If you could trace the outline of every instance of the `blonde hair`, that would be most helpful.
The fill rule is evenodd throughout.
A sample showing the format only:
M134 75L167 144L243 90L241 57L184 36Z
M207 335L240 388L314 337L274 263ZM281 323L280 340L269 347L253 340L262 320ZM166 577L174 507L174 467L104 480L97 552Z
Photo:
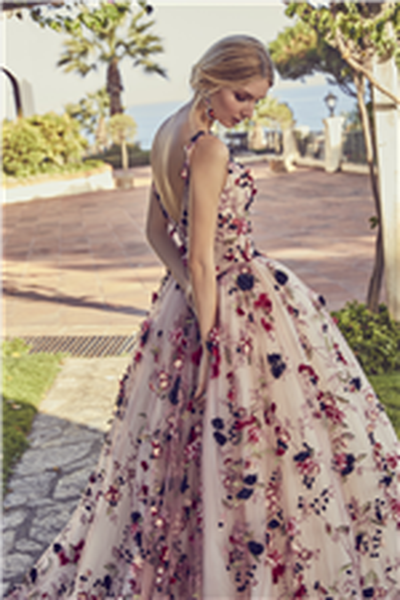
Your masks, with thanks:
M213 44L193 67L191 73L190 84L195 93L193 106L193 110L208 96L222 88L227 87L233 88L238 85L244 85L254 79L260 77L266 79L271 88L274 78L272 61L265 47L259 40L247 35L233 35L224 38ZM152 164L155 183L163 204L169 215L178 222L181 212L182 198L175 197L167 172L167 168L174 127L173 119L169 119L159 130L154 141L152 151Z
M190 83L198 99L204 98L223 87L232 87L238 85L243 85L255 78L260 77L266 79L271 88L274 79L273 66L271 59L264 45L258 39L245 35L231 35L220 40L210 47L197 64L193 65Z

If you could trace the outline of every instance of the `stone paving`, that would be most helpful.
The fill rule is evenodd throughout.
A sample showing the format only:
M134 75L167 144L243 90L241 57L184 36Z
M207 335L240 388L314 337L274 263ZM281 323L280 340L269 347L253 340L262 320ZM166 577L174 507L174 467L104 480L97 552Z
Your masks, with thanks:
M95 466L104 436L108 427L118 389L118 382L129 362L129 357L111 357L86 359L68 358L54 385L40 406L40 413L36 416L29 438L30 446L14 469L3 504L3 582L5 591L10 584L20 581L24 574L51 542L59 531L67 522L77 503L91 472Z
M137 170L137 187L133 190L93 193L70 197L31 201L4 207L4 266L3 311L6 336L82 334L83 335L132 334L147 312L151 291L156 288L163 269L145 240L144 232L150 170L143 168ZM89 474L96 462L119 382L130 357L98 359L67 359L55 384L42 403L30 436L30 446L15 469L3 504L4 548L5 555L3 576L5 587L19 580L67 521L76 504ZM328 175L321 171L302 169L290 174L271 173L266 164L258 163L253 166L259 192L253 212L254 233L258 249L283 262L326 297L331 309L340 308L348 299L364 300L372 265L375 233L369 229L368 219L374 212L367 176L344 173Z

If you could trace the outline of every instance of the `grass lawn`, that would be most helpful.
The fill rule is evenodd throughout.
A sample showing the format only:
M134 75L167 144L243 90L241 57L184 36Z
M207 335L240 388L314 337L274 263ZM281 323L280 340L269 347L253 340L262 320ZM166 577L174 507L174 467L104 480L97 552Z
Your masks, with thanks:
M30 430L33 418L40 402L54 380L60 368L63 355L39 354L28 355L29 347L20 340L4 341L2 351L3 367L3 488L4 490L13 464L22 454L28 445L26 437Z
M394 427L399 438L400 438L400 372L394 372L381 375L372 375L368 377L370 381L385 408L388 415Z

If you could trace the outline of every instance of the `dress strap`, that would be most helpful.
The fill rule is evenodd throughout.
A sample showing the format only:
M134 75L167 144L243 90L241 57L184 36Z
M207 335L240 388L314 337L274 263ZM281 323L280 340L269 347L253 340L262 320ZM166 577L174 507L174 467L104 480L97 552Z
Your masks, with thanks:
M200 130L190 138L190 143L193 144L197 141L197 139L203 135L207 134L206 133L204 130Z
M157 190L157 189L155 184L153 180L152 185L152 189L156 199L157 200L161 210L164 217L164 218L168 219L169 217L168 213L167 212L162 203L161 197Z
M183 166L181 170L181 177L184 179L188 179L189 169L189 165L190 155L196 142L202 135L206 135L206 131L200 130L190 138L189 143L184 146L185 160Z

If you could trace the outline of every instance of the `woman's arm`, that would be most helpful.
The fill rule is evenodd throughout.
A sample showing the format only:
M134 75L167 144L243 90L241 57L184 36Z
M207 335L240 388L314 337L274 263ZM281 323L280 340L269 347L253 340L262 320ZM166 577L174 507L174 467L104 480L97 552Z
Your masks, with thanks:
M186 291L189 281L187 272L183 264L181 255L178 248L171 238L168 232L168 220L163 214L153 186L151 187L149 207L147 216L146 231L147 238L150 244L166 267L170 270L174 278L184 291Z
M217 312L216 277L214 259L214 242L216 227L219 198L227 177L227 167L229 152L226 146L215 137L207 135L199 138L193 149L190 162L189 215L189 254L188 263L196 312L198 318L204 355L208 334L216 322Z

